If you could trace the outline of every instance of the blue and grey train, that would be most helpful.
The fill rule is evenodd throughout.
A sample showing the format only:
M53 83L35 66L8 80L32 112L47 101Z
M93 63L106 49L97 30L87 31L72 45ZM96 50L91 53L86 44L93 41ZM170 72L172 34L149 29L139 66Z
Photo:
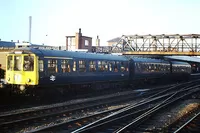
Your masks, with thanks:
M146 58L128 57L116 55L106 54L89 53L85 52L79 52L55 50L40 49L34 48L20 48L14 50L7 55L6 68L6 78L7 84L22 91L28 88L34 88L48 86L65 86L65 88L70 88L77 87L81 88L85 86L93 88L100 88L124 84L132 84L141 81L146 81L169 77L172 75L178 78L181 77L187 78L191 72L191 67L188 63L180 62L171 62L163 60Z

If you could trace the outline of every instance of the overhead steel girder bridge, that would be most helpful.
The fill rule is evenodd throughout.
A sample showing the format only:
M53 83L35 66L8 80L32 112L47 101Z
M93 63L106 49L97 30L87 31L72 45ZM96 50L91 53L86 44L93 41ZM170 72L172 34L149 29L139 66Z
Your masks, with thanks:
M200 34L186 34L182 35L178 34L170 34L166 35L166 34L157 35L153 35L149 34L150 35L122 35L121 39L119 40L115 46L113 46L112 51L114 53L122 53L125 55L180 55L199 56L200 54Z

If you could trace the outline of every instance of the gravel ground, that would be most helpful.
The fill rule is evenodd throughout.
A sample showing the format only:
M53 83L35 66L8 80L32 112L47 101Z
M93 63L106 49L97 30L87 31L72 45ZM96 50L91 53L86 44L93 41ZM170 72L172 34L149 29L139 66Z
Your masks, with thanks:
M57 119L52 122L45 123L45 124L40 123L32 124L34 125L26 128L21 129L20 131L16 131L16 132L21 133L34 131L38 129L50 126L55 125L62 123L64 123L70 121L74 119L82 118L88 116L97 114L103 111L105 111L115 109L121 107L127 106L127 104L121 104L123 105L114 106L110 106L106 108L100 109L95 111L91 111L85 112L79 114L75 114L70 116L62 115L64 116ZM76 124L77 126L81 126L81 124L77 122Z
M45 109L48 108L53 107L57 107L64 106L77 103L82 103L88 101L97 99L99 100L112 97L123 95L127 95L132 93L133 95L135 92L135 95L139 95L133 90L130 91L118 92L117 92L113 94L110 94L96 97L86 98L77 99L71 100L65 101L67 102L56 103L48 105L44 105L33 107L19 109L7 111L5 112L0 112L0 115L4 115L12 113L21 113L30 111L35 110Z
M167 128L170 124L174 122L183 116L198 108L199 110L200 108L200 99L188 99L190 100L182 101L180 102L175 105L172 106L167 108L161 113L160 113L157 115L150 118L150 121L144 123L145 127L143 126L139 127L143 129L146 128L146 130L153 131L158 131L164 128L168 129ZM148 123L151 122L152 124Z

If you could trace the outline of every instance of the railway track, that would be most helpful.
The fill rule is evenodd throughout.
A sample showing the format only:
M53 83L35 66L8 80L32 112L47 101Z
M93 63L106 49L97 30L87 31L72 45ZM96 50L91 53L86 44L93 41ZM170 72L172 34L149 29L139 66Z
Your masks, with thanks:
M111 95L103 96L92 98L75 100L64 103L56 104L48 106L36 107L27 109L15 110L14 111L1 113L0 118L0 130L4 132L42 132L55 129L57 130L66 125L70 128L70 132L82 126L104 117L108 116L121 109L130 107L131 104L138 108L139 111L135 113L142 113L148 110L140 108L143 106L147 106L149 110L152 106L153 108L152 102L155 101L159 102L162 99L167 97L166 92L171 93L178 87L182 87L187 84L177 84L172 87L168 86L163 87L154 89L150 91L143 92L137 91L133 91L118 93ZM188 87L191 86L192 82L188 82ZM161 94L163 96L156 97ZM149 100L145 105L148 98Z
M139 112L135 110L138 110L135 106L131 105L130 106L115 113L109 116L103 118L81 127L73 131L73 133L80 132L95 132L99 133L108 132L135 132L150 132L150 130L146 129L146 125L141 125L146 121L148 121L151 116L156 115L157 112L164 109L170 105L177 102L179 100L181 100L188 96L195 93L200 90L200 89L199 85L197 85L193 87L187 87L180 89L180 90L170 94L166 94L167 96L165 97L157 103L151 104L152 106L150 107L146 106L142 108L140 108L139 107ZM144 112L140 111L144 109ZM151 121L150 121L146 123L151 123ZM152 129L151 132L153 131Z
M97 122L98 124L99 120L105 122L110 121L110 117L112 119L118 119L125 116L127 117L131 116L128 114L131 113L131 115L138 116L138 115L143 113L154 107L156 105L161 103L159 102L165 99L174 93L172 90L176 90L175 88L179 86L180 87L182 87L185 85L181 84L183 85L178 85L162 91L151 96L136 103L131 103L124 108L120 110L118 111L120 112L113 112L113 113L109 115L107 113L106 117L101 117L101 114L105 112L100 112L99 114L94 116L92 115L80 118L72 122L68 121L59 124L55 124L45 127L46 128L41 128L38 130L30 131L33 132L45 132L54 131L58 131L62 132L62 131L66 132L70 132L75 131L73 132L78 132L79 129L77 130L75 129L80 128L87 124L89 125L95 121L97 118ZM95 132L99 130L94 129L96 130L90 132ZM185 87L188 88L191 85L189 85ZM166 94L167 92L171 92L167 94ZM187 89L186 90L183 91L187 91ZM112 121L111 122L112 124Z
M104 116L105 112L103 111L102 111L97 114L93 115L89 115L85 117L81 117L77 119L74 121L66 121L62 123L58 124L54 124L54 125L39 129L40 130L33 130L30 132L36 132L40 131L41 132L58 131L60 130L61 131L70 132L79 127L80 126L85 125L101 118L105 117L109 115L115 114L115 112L121 109L125 109L123 108L128 107L130 106L128 105L122 108L118 108L113 111L110 114L106 112L106 116L105 114ZM135 103L135 108L133 108L138 110L135 113L135 115L139 115L137 114L142 113L146 111L153 106L152 103L152 101L156 101L159 102L159 100L165 97L166 96L162 97L156 98L151 101L148 101L150 102L143 104L145 103ZM142 109L143 106L147 107L147 109ZM131 104L133 104L132 102Z
M103 112L100 115L104 116L123 108L129 105L130 104L126 101L134 100L134 102L138 102L137 98L147 97L147 96L159 91L159 89L164 89L164 91L167 87L169 91L173 89L175 87L164 86L166 87L157 88L153 91L149 91L141 93L140 91L131 91L104 96L97 97L93 98L74 100L65 103L55 104L54 105L37 107L23 109L11 111L9 112L2 112L0 116L0 127L1 131L7 132L12 131L27 131L32 129L32 127L37 127L37 129L41 127L38 125L45 125L44 127L51 125L52 121L55 121L56 124L60 124L64 121L73 121L77 118L80 118L80 116L96 115L99 112ZM31 125L36 125L34 126L29 126Z

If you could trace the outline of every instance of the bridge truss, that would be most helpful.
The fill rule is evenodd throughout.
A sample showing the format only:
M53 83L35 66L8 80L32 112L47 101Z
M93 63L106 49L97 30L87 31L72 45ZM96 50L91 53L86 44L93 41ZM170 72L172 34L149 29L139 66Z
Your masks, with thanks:
M150 35L122 35L121 39L118 42L112 49L113 54L114 53L122 53L126 55L132 54L133 55L152 55L150 54L157 55L192 55L190 56L200 55L200 34L187 34L183 35L175 34L168 35L164 34L160 35L152 35L148 34Z

